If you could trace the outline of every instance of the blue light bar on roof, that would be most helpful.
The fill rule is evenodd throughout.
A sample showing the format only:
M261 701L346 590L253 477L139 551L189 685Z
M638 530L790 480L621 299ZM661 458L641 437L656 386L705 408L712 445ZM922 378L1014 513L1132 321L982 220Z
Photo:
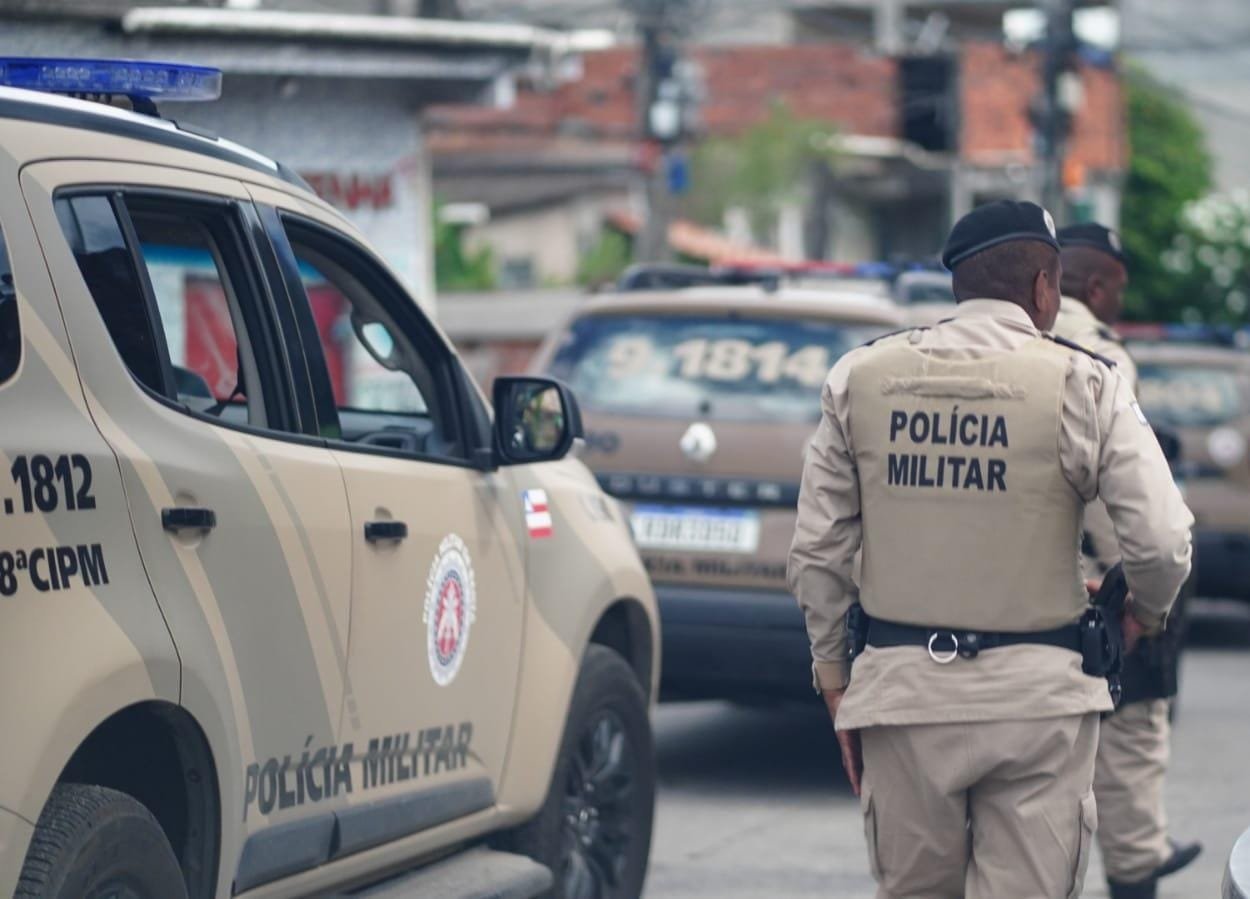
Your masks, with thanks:
M175 100L179 101L216 100L221 94L222 73L218 69L183 64L133 60L106 60L59 58L22 58L0 57L0 85L50 93L115 95L152 100Z

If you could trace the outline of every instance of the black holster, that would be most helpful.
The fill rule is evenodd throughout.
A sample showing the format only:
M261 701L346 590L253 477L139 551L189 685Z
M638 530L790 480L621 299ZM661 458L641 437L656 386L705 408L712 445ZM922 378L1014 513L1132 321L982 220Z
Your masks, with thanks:
M1124 666L1124 652L1122 622L1128 591L1121 564L1117 563L1104 576L1101 587L1081 619L1081 639L1082 669L1087 675L1106 677L1113 704L1118 707L1122 698L1121 678Z

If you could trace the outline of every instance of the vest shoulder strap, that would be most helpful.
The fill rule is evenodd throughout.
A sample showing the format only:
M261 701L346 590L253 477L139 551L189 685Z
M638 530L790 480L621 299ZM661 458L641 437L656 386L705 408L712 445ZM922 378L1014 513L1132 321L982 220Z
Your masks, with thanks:
M1093 351L1075 342L1048 332L1043 332L1043 337L1059 345L1084 354L1102 363L1108 367L1113 369L1117 366L1115 361L1107 357Z

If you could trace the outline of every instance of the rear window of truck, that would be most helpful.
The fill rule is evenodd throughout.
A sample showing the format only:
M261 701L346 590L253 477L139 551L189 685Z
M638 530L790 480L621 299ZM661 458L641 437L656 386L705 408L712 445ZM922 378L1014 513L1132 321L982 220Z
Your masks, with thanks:
M1250 386L1245 376L1230 368L1171 365L1140 365L1139 370L1138 400L1151 423L1175 427L1216 427L1241 416L1250 408Z
M587 408L610 412L733 420L815 421L820 415L819 392L831 366L844 353L885 331L883 327L821 321L728 315L710 316L600 315L575 320L552 361L551 373L569 383Z

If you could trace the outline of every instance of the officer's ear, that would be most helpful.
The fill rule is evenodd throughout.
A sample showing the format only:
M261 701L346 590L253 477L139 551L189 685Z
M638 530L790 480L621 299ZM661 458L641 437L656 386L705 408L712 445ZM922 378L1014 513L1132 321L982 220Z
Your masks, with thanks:
M1041 330L1047 331L1052 330L1058 314L1059 307L1061 268L1057 258L1053 265L1041 267L1035 275L1033 287L1033 304L1037 314L1035 325Z
M1106 296L1107 283L1101 274L1095 272L1090 274L1086 280L1085 291L1085 303L1092 309L1100 309Z

